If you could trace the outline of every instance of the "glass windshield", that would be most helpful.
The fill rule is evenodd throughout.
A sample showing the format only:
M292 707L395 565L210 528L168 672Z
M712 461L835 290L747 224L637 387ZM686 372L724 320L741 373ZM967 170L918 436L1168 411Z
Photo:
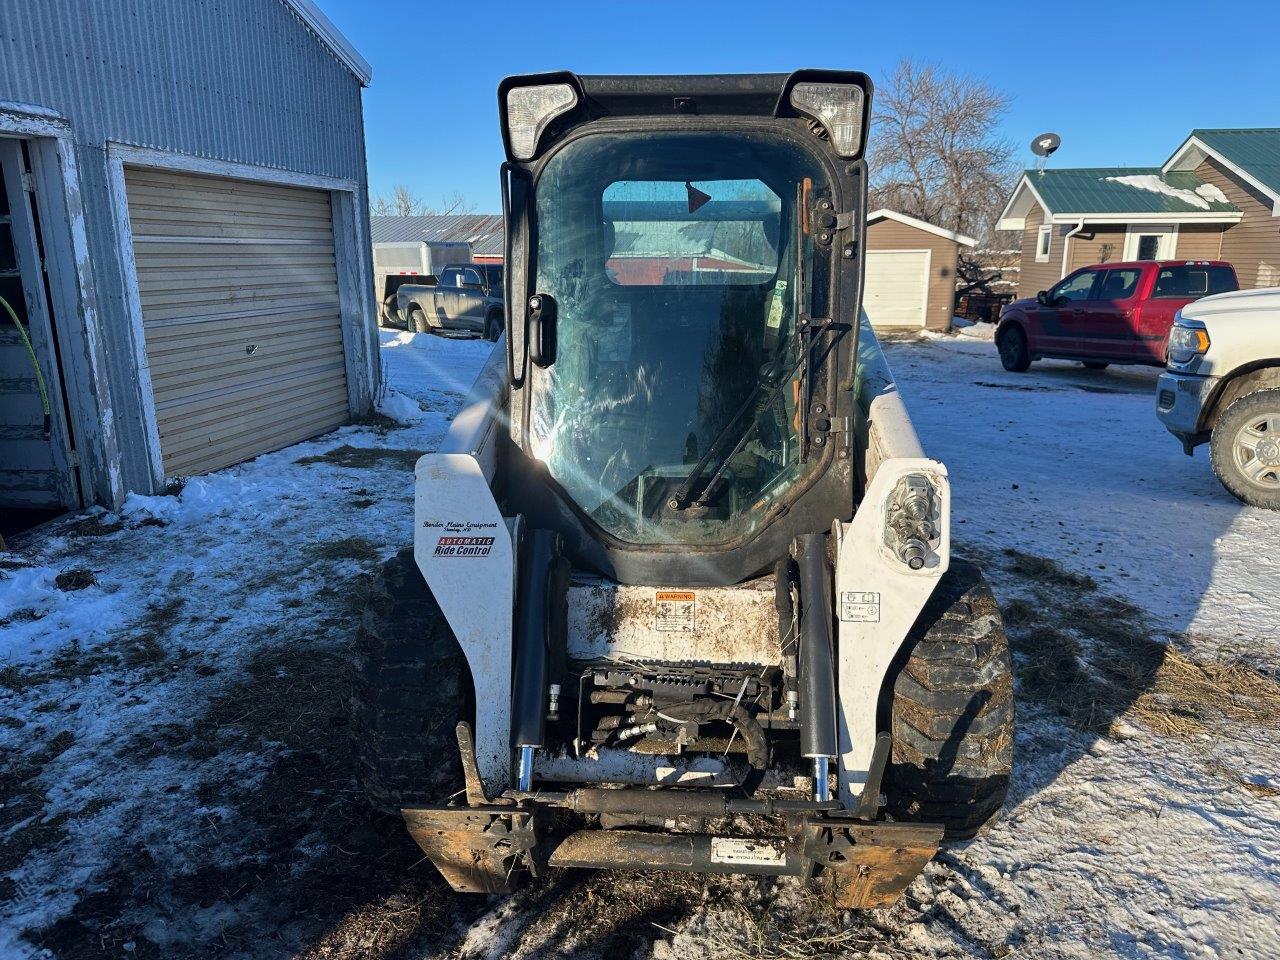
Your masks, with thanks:
M816 258L804 211L831 191L821 167L807 152L787 141L747 134L668 133L653 135L593 135L570 144L549 160L537 184L536 290L556 300L558 357L552 367L531 372L531 449L577 506L608 532L631 543L718 543L751 533L808 466L801 459L799 433L806 364L796 318L817 315L826 305L811 293L825 287L825 255Z

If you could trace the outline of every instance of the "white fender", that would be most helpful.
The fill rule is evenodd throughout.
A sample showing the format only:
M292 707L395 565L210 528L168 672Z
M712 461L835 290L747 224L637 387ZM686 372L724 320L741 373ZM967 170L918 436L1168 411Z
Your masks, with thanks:
M946 468L940 462L923 458L896 457L880 462L852 522L841 527L836 569L837 669L839 760L839 799L846 808L856 807L866 783L875 743L878 698L890 666L949 563L949 486ZM899 480L909 474L923 474L931 480L939 510L939 542L935 560L917 572L910 569L886 545L885 530L890 497Z
M477 713L474 737L478 769L490 797L508 788L511 777L510 718L515 564L512 535L489 486L495 467L495 444L506 418L505 338L500 338L436 453L421 456L415 467L415 560L464 652L474 684Z

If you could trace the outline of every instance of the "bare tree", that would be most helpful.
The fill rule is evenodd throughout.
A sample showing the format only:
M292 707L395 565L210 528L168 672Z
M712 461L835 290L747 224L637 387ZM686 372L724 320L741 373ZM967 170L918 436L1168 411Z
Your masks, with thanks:
M469 213L474 211L474 204L469 201L458 191L442 195L438 204L431 204L423 200L406 185L398 184L393 187L390 195L380 194L370 199L370 211L375 216L421 216Z
M1017 177L1013 145L995 132L1008 107L1008 97L979 80L903 59L877 89L872 140L870 147L872 208L886 207L977 238L979 250L992 248L997 220ZM967 289L984 288L1000 275L984 276L987 272L962 250L959 272Z

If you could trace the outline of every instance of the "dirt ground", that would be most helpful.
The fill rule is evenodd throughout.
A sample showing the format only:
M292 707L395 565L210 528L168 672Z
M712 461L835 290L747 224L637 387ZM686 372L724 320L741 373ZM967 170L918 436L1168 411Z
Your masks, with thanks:
M469 344L463 362L404 336L385 342L391 381L433 417L402 429L367 425L262 459L235 475L235 498L215 483L182 491L176 511L151 501L120 514L81 518L0 561L14 589L48 569L48 598L6 609L0 625L40 638L63 634L47 655L13 659L0 674L0 955L20 957L471 958L525 957L792 958L1274 956L1279 945L1280 783L1277 779L1278 659L1247 637L1203 640L1197 620L1174 617L1122 579L957 500L957 550L984 565L1002 603L1014 651L1019 717L1016 769L1006 817L987 836L945 851L889 910L839 914L794 881L563 872L506 900L454 895L396 822L371 815L355 789L348 719L354 667L351 646L364 591L379 563L407 536L413 459L437 441L468 373L483 358ZM937 351L975 404L1004 376L970 376L971 355L927 342L892 346L907 371ZM928 397L917 417L926 440L941 416ZM1022 384L1076 397L1074 389L1033 374ZM444 365L461 386L442 392L430 375ZM1134 380L1093 383L1129 397Z

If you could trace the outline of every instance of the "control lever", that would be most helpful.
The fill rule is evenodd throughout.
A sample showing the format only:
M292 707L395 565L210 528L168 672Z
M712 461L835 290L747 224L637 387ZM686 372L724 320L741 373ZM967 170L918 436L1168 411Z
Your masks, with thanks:
M556 328L557 306L555 299L551 295L543 293L537 293L529 298L527 316L528 322L530 355L533 363L540 367L544 368L554 364L556 357Z

